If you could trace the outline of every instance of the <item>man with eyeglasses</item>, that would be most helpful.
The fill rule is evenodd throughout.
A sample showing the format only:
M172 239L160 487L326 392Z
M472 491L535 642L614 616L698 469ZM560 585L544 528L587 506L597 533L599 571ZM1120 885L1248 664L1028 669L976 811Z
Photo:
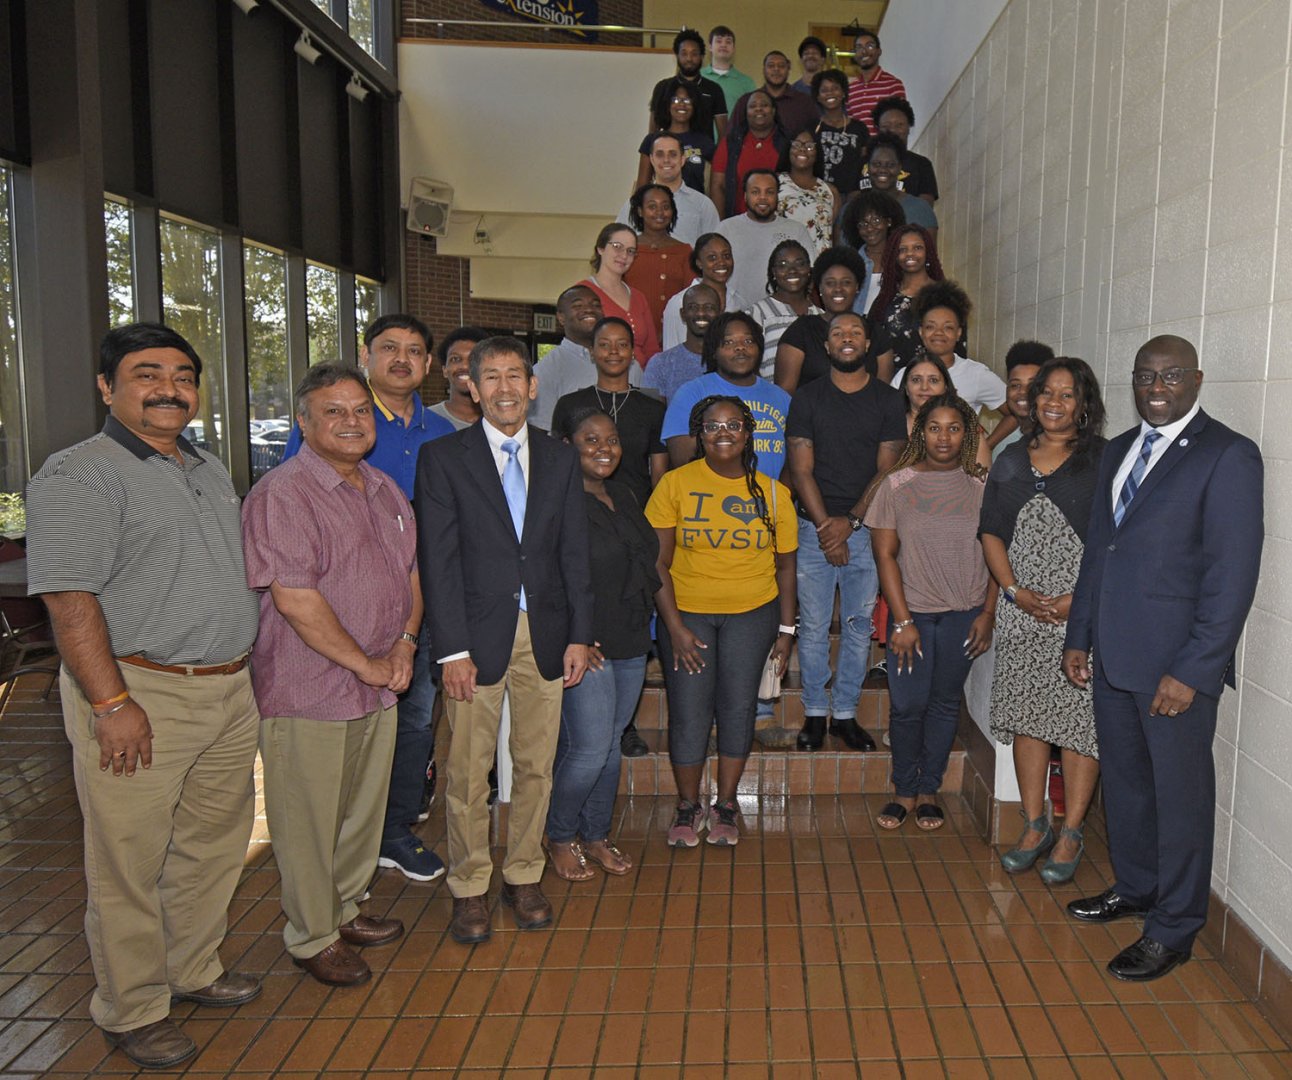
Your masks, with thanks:
M877 33L864 29L856 38L854 49L854 60L859 72L858 76L850 80L847 114L864 123L872 137L878 132L873 115L874 108L882 100L893 97L907 98L907 93L902 80L881 68L878 61L883 53Z
M1219 699L1225 685L1234 686L1234 655L1258 582L1263 535L1263 464L1256 444L1207 415L1196 401L1203 379L1194 345L1172 334L1150 339L1136 355L1130 379L1141 423L1109 443L1103 455L1080 573L1071 603L1062 663L1067 679L1080 688L1092 687L1114 882L1104 893L1070 902L1067 911L1078 920L1103 923L1126 917L1143 917L1143 934L1109 962L1110 974L1127 981L1156 980L1187 959L1208 915L1215 805L1213 749Z
M677 211L677 218L672 233L675 238L693 246L697 238L705 233L715 231L719 223L718 213L712 201L706 195L683 183L682 170L685 160L684 149L680 138L675 134L664 132L656 134L649 156L655 183L668 187L673 194ZM615 220L631 227L630 201L625 201Z

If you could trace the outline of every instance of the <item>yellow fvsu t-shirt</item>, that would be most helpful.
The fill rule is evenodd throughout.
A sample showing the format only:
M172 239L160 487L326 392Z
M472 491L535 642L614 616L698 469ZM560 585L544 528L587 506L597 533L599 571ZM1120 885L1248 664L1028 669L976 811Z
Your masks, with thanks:
M671 574L678 609L697 613L734 614L757 608L778 596L773 547L770 536L744 478L728 479L716 474L704 460L697 460L665 474L649 500L645 514L654 528L674 530L675 546ZM798 548L797 520L789 489L760 472L756 478L766 498L768 512L775 526L776 550L785 554Z

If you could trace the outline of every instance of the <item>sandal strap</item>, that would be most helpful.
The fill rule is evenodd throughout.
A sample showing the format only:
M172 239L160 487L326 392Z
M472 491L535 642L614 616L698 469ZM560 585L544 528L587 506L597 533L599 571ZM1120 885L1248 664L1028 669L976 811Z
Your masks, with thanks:
M1084 843L1084 821L1083 824L1075 828L1070 828L1066 825L1061 828L1060 833L1063 838L1074 839L1080 842Z

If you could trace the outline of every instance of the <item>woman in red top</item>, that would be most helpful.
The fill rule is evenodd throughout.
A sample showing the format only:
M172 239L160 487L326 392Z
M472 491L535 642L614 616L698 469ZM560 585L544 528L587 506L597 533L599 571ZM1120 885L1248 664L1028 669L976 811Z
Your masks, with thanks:
M710 181L710 196L722 218L744 213L746 209L743 191L744 176L755 168L776 172L782 152L790 141L779 123L773 99L764 90L756 90L748 94L745 121L741 123L738 116L729 124L726 135L715 152Z
M688 287L693 281L690 262L692 247L673 237L672 233L676 220L676 205L673 192L664 185L648 184L639 188L630 199L629 221L638 232L637 242L638 254L624 278L632 289L645 295L656 333L662 338L662 321L666 304L675 293Z
M626 321L632 327L634 339L634 357L643 369L652 356L661 351L659 335L645 294L630 287L624 279L637 255L638 237L629 226L616 222L603 227L598 235L591 263L594 272L583 282L599 296L604 316L616 316Z

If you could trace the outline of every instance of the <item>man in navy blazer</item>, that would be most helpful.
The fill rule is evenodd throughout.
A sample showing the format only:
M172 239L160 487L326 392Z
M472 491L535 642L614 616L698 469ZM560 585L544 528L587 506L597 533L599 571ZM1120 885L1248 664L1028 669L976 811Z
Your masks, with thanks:
M470 391L482 410L481 422L423 446L419 457L415 493L419 560L433 656L441 665L447 717L452 735L446 766L446 804L449 869L447 880L454 902L450 934L464 945L482 942L491 935L487 891L492 873L488 773L494 762L504 693L509 692L512 721L509 746L514 772L501 900L510 907L521 930L549 926L553 912L539 885L545 864L542 839L548 808L563 689L578 684L586 669L592 636L592 591L582 477L573 449L527 425L527 412L538 386L526 345L512 337L493 337L476 344L470 355Z
M1155 980L1186 959L1207 917L1213 848L1215 785L1212 751L1218 702L1225 684L1234 686L1234 652L1255 593L1263 538L1263 464L1256 444L1205 414L1196 403L1203 378L1194 346L1179 337L1164 334L1149 341L1136 354L1131 381L1141 424L1111 442L1103 458L1079 579L1073 595L1062 663L1068 679L1080 688L1092 685L1114 885L1102 894L1069 902L1068 912L1083 921L1104 922L1128 916L1144 916L1144 934L1108 963L1112 975L1130 981Z

